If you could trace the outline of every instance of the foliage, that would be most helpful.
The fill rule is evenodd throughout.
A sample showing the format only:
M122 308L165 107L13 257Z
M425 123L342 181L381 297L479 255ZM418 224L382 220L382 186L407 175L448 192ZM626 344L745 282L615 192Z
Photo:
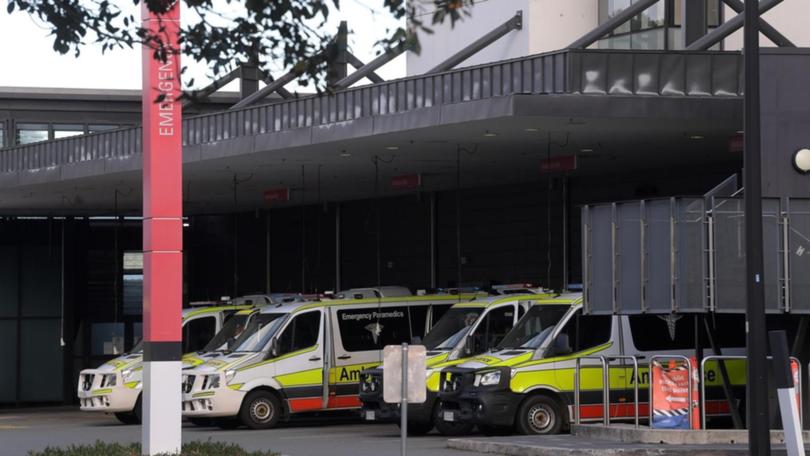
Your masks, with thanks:
M257 65L269 75L272 66L295 70L303 87L313 82L317 88L322 88L328 65L336 56L335 31L325 27L330 12L340 9L340 0L184 0L191 17L184 21L180 39L183 54L207 64L215 75L221 75L245 62ZM37 18L51 30L54 50L63 54L72 52L78 55L84 45L95 42L101 45L103 52L145 43L153 47L159 58L168 52L158 34L148 32L140 26L140 22L130 11L129 1L139 8L144 1L150 11L160 14L166 12L176 0L118 0L69 0L7 0L7 13L26 13ZM378 40L380 52L390 52L401 47L416 52L420 51L418 35L422 32L431 33L431 27L448 19L454 24L463 17L474 0L375 0L382 2L381 11L405 23Z
M138 456L142 455L140 444L134 444L124 445L116 443L106 443L98 441L94 445L72 446L63 449L49 447L41 452L30 451L27 456ZM195 442L184 444L182 450L182 456L278 456L278 453L264 451L250 452L236 445L209 441L210 442Z

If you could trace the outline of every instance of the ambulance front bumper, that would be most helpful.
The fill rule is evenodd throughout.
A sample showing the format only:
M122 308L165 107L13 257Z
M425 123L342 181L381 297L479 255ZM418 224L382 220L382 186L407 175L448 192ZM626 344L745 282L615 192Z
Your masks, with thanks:
M119 413L132 412L141 392L141 382L124 383L120 372L101 371L88 369L80 372L77 394L80 405L80 410L90 412Z
M209 389L202 389L202 377L198 376L192 383L190 388L184 382L182 400L182 415L188 417L233 417L238 415L244 398L246 393L226 386Z
M442 381L439 395L440 405L439 419L449 422L457 422L481 425L509 427L513 426L518 406L523 398L521 394L512 392L509 385L508 369L504 369L503 379L499 385L480 387L472 385L475 372L469 370L448 368L444 371L450 374L446 381Z
M400 420L400 403L386 403L383 398L383 370L378 368L362 371L359 397L362 403L361 418L367 421L394 422ZM408 422L424 422L428 423L432 421L432 414L437 395L435 392L428 390L425 403L412 403L408 405Z

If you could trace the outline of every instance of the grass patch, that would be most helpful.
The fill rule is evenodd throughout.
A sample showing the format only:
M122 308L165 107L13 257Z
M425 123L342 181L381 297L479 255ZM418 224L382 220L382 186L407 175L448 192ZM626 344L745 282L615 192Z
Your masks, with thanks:
M105 443L99 441L92 445L71 446L63 448L55 448L49 447L42 451L30 451L27 456L141 456L141 445L137 443L123 445L116 443ZM266 451L250 452L234 444L208 441L210 442L193 442L182 445L182 456L278 456L278 453Z

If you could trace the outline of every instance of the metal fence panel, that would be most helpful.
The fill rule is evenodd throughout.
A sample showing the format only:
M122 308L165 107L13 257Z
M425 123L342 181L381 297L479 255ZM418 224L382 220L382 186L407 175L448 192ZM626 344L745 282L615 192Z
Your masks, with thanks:
M612 225L612 207L608 205L584 207L583 220L587 219L588 226L585 232L587 251L582 252L585 256L584 263L588 269L587 276L587 282L588 291L587 298L588 312L595 314L612 314L614 310L613 305L613 280Z
M616 257L617 273L616 281L618 310L623 314L641 313L643 309L642 304L642 248L641 241L642 207L641 201L616 203L616 245L614 249Z
M790 271L789 290L791 313L810 313L810 199L790 199L788 203L787 214L788 214L787 247L788 263Z
M703 198L678 198L676 202L676 214L675 223L676 233L675 254L677 271L675 277L675 307L672 311L685 312L704 312L707 308L707 295L704 283L707 273L706 242L706 218L705 203Z
M670 313L672 309L672 276L673 272L672 263L672 200L667 199L645 201L645 233L644 252L645 256L644 265L646 311L652 313Z

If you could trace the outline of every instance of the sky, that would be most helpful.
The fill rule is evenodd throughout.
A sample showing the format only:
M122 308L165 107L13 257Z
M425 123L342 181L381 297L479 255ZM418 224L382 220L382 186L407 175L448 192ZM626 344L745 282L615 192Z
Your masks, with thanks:
M52 49L52 40L47 29L35 19L20 13L8 14L3 7L0 12L0 86L25 87L136 89L141 88L140 49L115 50L102 55L100 46L90 45L83 47L79 57L59 54ZM341 2L341 10L332 12L329 19L330 25L336 30L341 20L347 20L350 31L349 43L353 54L366 63L377 55L376 41L386 36L386 28L394 29L398 23L382 6L383 0L345 0ZM189 67L187 74L195 80L193 88L199 88L213 81L211 72L203 65L185 57L183 64ZM403 54L376 72L386 80L405 76L405 59ZM132 5L131 0L112 0L123 5ZM234 82L223 90L237 90ZM283 74L284 70L276 70L273 75L277 77ZM287 87L294 90L295 83Z

